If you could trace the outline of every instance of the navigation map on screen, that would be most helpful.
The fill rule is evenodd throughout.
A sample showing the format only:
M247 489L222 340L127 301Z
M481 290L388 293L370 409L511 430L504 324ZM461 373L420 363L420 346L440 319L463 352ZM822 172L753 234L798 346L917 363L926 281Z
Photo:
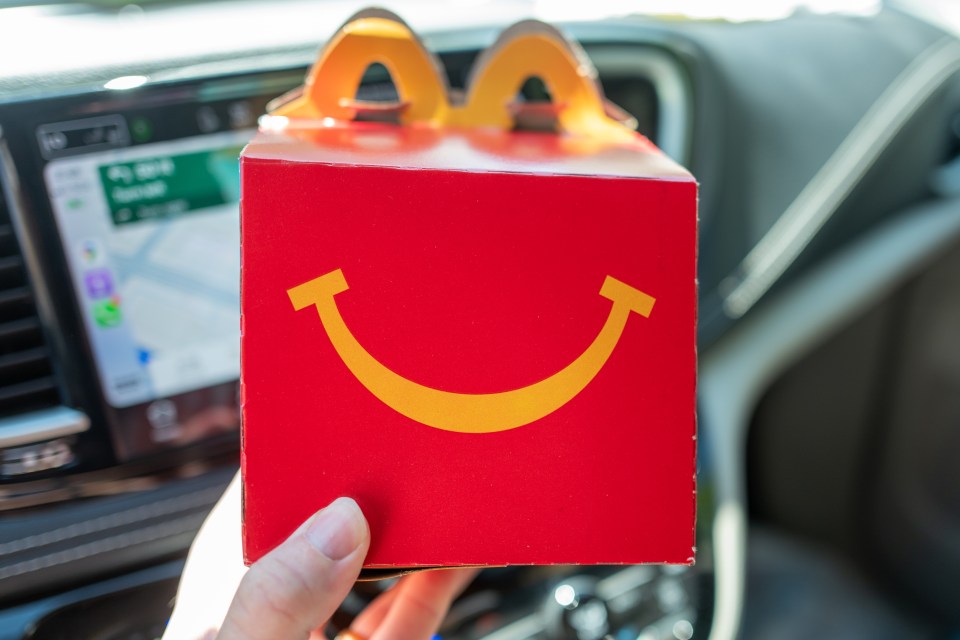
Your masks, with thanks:
M55 160L46 166L45 178L106 399L113 407L124 407L237 379L239 372L239 152L253 131L234 131Z

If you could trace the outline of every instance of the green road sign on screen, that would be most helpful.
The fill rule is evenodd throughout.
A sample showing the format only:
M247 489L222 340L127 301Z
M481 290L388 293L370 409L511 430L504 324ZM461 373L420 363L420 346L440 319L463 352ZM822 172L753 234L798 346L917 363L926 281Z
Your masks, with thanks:
M105 191L113 223L118 225L172 217L224 204L237 202L239 189L238 160L241 147L148 158L99 166L99 175Z

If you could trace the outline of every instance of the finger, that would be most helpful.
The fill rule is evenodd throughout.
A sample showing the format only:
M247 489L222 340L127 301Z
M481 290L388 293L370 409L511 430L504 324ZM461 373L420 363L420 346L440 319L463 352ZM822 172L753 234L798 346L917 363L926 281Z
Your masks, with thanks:
M469 583L477 573L477 569L450 569L419 572L404 577L396 588L397 594L385 617L372 634L368 636L371 640L392 640L398 638L406 640L427 640L433 636L439 628L453 600Z
M340 498L314 516L283 543L252 566L242 581L225 620L219 638L226 640L291 640L307 638L312 630L318 628L331 616L350 590L358 575L369 545L369 528L357 504L349 498Z
M180 580L175 608L163 636L163 640L195 640L211 629L219 629L246 569L242 560L241 537L240 479L238 473L206 519L192 545Z
M399 592L399 584L379 595L352 621L350 629L361 637L370 638L385 618L396 597Z

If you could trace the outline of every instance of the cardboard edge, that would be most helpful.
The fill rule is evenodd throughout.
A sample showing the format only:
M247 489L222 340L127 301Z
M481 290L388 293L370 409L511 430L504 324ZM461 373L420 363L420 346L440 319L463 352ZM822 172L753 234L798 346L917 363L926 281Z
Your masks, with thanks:
M699 257L700 249L700 200L701 186L698 180L690 174L693 179L694 197L694 223L693 254L694 258L693 327L693 354L694 364L693 397L693 472L692 476L693 510L693 529L691 535L693 543L688 561L689 566L695 566L698 551L697 540L700 499L699 491L700 455L701 442L700 437L700 424L698 408L699 378L699 362L700 358L698 344L700 309Z
M599 173L548 171L525 171L517 169L504 170L478 167L413 166L396 162L370 163L355 161L347 161L313 158L299 158L293 159L281 157L277 154L264 153L252 143L247 145L241 154L241 159L253 165L277 164L294 166L301 165L320 165L328 167L339 167L385 169L401 171L431 171L449 173L514 175L532 175L538 177L580 178L593 179L636 180L699 184L694 176L686 169L658 150L658 156L672 172L641 174L632 175L623 173Z
M427 571L475 568L473 569L494 568L487 565L460 565L438 566L420 566L388 568L363 568L360 573L358 578L358 582L368 582L398 578L407 575Z
M393 567L374 567L361 569L357 582L369 582L399 578L408 575L428 571L464 569L493 569L511 567L526 567L530 568L545 567L596 567L600 566L617 567L642 566L661 566L666 565L691 567L695 565L695 557L691 555L683 560L675 560L653 561L638 563L607 563L587 564L553 563L531 564L506 564L488 565L474 564L452 565L413 566Z

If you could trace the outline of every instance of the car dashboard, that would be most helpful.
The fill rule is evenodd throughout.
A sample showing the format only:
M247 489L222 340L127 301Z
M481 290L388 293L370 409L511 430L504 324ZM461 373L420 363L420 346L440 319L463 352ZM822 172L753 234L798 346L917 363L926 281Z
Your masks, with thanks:
M170 612L185 554L200 525L235 473L238 465L239 275L238 154L270 100L299 85L320 44L353 11L345 3L230 3L0 9L0 24L23 49L0 76L0 631L0 639L85 637L112 640L159 637ZM631 17L569 21L563 25L595 61L606 96L636 119L639 131L697 174L701 184L701 350L706 368L747 311L732 311L728 294L739 282L741 262L810 181L866 110L915 57L946 37L939 29L895 9L879 8L867 15L799 14L780 20L740 23ZM454 606L440 635L472 639L733 637L743 606L746 489L743 444L702 407L700 425L698 534L696 567L514 567L486 570ZM504 25L530 15L532 5L516 3L465 4L461 15L448 17L418 3L398 8L441 56L452 88L463 87L474 59ZM896 204L917 199L910 176L942 164L943 148L930 144L905 163L889 155L904 184L879 184L871 197L890 204L869 209L874 218L817 235L770 285L774 292L857 239L864 228L893 214ZM946 101L923 105L925 117L904 123L911 139L940 135L949 110ZM360 583L331 622L341 627L389 583ZM392 96L393 86L383 69L370 68L357 96L374 100ZM43 33L69 38L52 57ZM543 99L543 86L527 83L525 99ZM578 604L569 608L559 594L573 590Z

